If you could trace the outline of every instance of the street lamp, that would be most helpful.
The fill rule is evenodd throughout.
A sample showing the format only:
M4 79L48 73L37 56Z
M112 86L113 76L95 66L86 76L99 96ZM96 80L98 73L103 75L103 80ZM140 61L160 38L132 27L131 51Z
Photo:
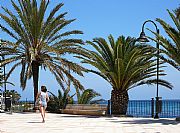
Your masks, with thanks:
M157 85L156 100L156 110L155 117L154 118L158 119L159 118L158 114L159 110L159 95L158 97L159 89L159 41L158 39L156 43L157 53L157 77L156 82L157 80ZM156 33L159 34L159 30L155 22L151 20L148 20L144 22L142 28L142 32L141 30L140 36L137 40L137 41L142 42L149 42L149 41L146 36L144 31L144 27L147 22L148 22L152 23L155 27L156 29Z

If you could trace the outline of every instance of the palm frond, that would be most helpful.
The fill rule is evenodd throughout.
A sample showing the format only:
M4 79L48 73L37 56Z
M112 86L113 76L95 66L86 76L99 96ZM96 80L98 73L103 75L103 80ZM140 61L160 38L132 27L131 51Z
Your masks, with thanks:
M133 88L134 87L144 85L144 84L149 85L157 84L157 79L153 79L149 80L144 80L138 83L139 84L134 84ZM160 80L162 79L158 80L158 84L170 89L174 88L173 87L172 84L164 80Z
M171 65L178 70L180 70L179 68L180 66L180 35L179 37L180 31L180 21L179 16L175 16L178 14L174 14L167 10L175 26L176 27L173 27L169 24L167 23L163 20L159 18L156 19L156 21L160 23L160 24L163 28L169 37L171 39L168 39L152 31L151 32L156 35L156 39L152 39L155 41L159 43L163 48L159 49L161 50L159 51L167 56L166 59L164 55L156 55L158 56L165 61Z

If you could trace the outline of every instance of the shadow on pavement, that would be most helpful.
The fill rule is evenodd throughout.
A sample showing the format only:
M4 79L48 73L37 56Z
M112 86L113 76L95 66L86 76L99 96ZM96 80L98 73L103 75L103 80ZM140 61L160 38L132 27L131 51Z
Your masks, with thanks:
M116 123L129 124L146 124L159 123L163 125L171 125L169 124L174 125L180 124L180 122L175 121L177 120L167 119L157 119L159 120L153 119L155 120L151 119L143 119L133 120L134 119L130 120L118 121L116 121L111 120L110 122Z
M29 121L31 122L26 122L29 123L43 123L39 121Z
M102 116L97 116L83 115L65 115L60 117L71 118L84 118L82 117L87 118L100 118Z

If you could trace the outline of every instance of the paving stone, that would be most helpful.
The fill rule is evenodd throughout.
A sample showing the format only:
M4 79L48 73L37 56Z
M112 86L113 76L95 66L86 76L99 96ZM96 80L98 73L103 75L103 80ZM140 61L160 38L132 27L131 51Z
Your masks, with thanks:
M172 118L155 120L152 118L136 118L114 117L110 118L106 117L97 117L99 118L93 117L79 116L73 115L59 114L55 114L47 113L46 118L46 122L42 123L41 117L39 113L29 113L25 114L19 113L15 113L11 114L1 113L0 116L0 133L73 133L127 133L180 133L180 123L173 119Z

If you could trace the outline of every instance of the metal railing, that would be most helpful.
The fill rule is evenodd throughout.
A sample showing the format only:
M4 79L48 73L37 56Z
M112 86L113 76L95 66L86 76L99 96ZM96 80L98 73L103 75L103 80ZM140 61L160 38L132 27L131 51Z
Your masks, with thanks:
M180 116L180 100L162 100L162 108L160 113L159 114L159 115L161 118L166 117L176 117Z
M152 111L153 113L152 108L152 101L148 100L130 100L128 104L127 115L129 115L135 117L152 117Z
M12 105L11 110L14 112L20 112L33 110L34 105L33 102L34 101L19 101L19 102Z
M156 107L155 109L156 102L153 98L152 100L130 100L128 104L127 115L129 115L135 117L154 117L155 111ZM180 100L160 100L159 105L158 104L159 110L158 109L159 114L159 117L162 118L171 118L180 116Z
M136 117L154 117L156 109L156 102L152 97L152 100L130 100L128 104L128 107L126 115ZM180 115L180 100L160 100L159 109L158 114L160 118L172 118L179 117ZM11 108L13 112L22 112L25 110L32 110L33 108L33 101L20 101L19 103L13 104ZM108 106L108 112L106 113L110 114L111 112L111 106ZM108 100L107 103L103 103L107 105L108 105ZM110 105L110 100L109 103Z

